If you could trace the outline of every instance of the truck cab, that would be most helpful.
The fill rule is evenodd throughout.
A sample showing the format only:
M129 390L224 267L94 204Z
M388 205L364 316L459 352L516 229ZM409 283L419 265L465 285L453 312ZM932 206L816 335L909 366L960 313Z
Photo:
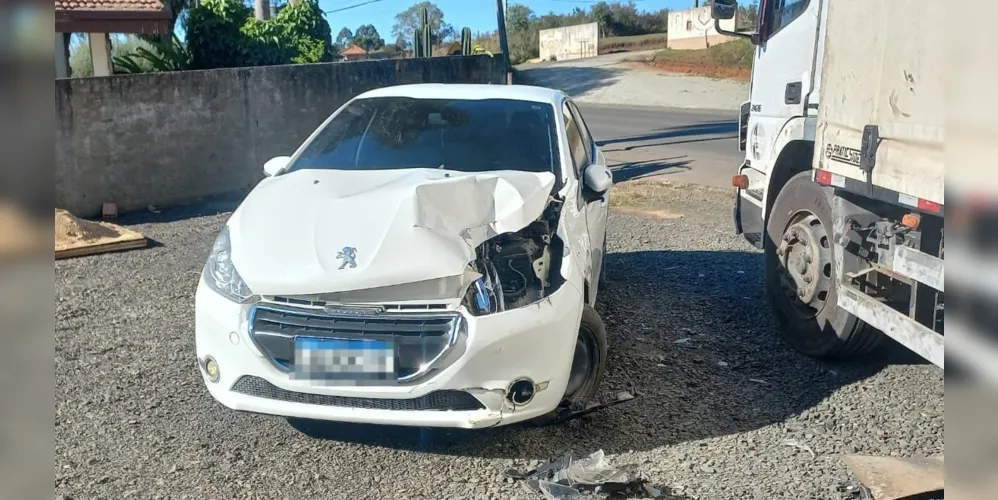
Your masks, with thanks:
M944 133L942 32L930 24L944 13L939 2L872 2L861 0L761 0L754 33L723 31L719 21L735 16L736 0L715 0L711 6L716 28L723 34L748 38L755 46L749 101L742 104L739 115L739 148L746 153L732 180L736 193L733 214L735 231L764 252L766 292L784 339L795 349L814 358L854 357L871 351L886 334L939 367L943 367L943 304Z
M823 39L819 35L823 0L763 0L760 4L756 32L750 35L757 48L753 64L749 101L742 104L739 115L739 146L746 156L737 173L747 178L747 185L738 188L735 210L735 230L758 248L763 248L764 220L780 188L796 173L810 170L814 147L814 137L820 93L820 71Z

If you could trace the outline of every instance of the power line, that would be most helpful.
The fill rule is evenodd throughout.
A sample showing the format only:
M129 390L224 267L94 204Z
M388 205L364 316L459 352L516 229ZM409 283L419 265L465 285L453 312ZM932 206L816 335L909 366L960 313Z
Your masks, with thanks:
M384 1L382 0L369 0L367 1L340 8L324 11L326 14L333 13L347 10L355 8L374 3Z
M589 4L602 3L600 2L613 3L606 0L551 0L557 2L570 3ZM636 2L642 2L646 0L630 0Z

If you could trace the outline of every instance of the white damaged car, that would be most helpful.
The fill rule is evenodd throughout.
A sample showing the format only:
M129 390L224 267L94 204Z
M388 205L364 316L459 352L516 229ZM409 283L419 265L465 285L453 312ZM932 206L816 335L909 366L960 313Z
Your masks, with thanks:
M611 173L576 106L561 91L525 86L420 84L384 88L361 94L338 109L289 157L274 158L264 165L266 176L233 213L213 245L196 292L196 350L199 368L211 396L231 409L311 419L396 425L481 428L552 416L557 410L586 404L597 392L607 359L606 329L593 307L602 277Z

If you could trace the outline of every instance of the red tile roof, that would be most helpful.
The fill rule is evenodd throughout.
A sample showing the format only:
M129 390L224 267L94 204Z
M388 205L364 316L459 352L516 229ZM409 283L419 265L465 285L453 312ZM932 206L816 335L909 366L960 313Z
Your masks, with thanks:
M367 51L355 45L351 45L339 53L342 55L358 55L367 54Z
M55 10L55 30L62 33L83 32L128 33L168 33L172 16L170 10L159 0L54 0Z
M158 0L55 0L55 11L72 11L89 10L112 11L151 12L156 12L166 10L162 2Z

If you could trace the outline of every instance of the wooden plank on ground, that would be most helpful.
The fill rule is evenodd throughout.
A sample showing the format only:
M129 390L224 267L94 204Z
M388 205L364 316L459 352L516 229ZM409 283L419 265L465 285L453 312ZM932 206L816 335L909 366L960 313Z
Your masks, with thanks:
M135 237L107 242L101 242L94 244L70 247L55 251L55 260L59 259L83 256L109 252L140 248L147 246L148 242L146 238L140 234L136 233L132 233Z

